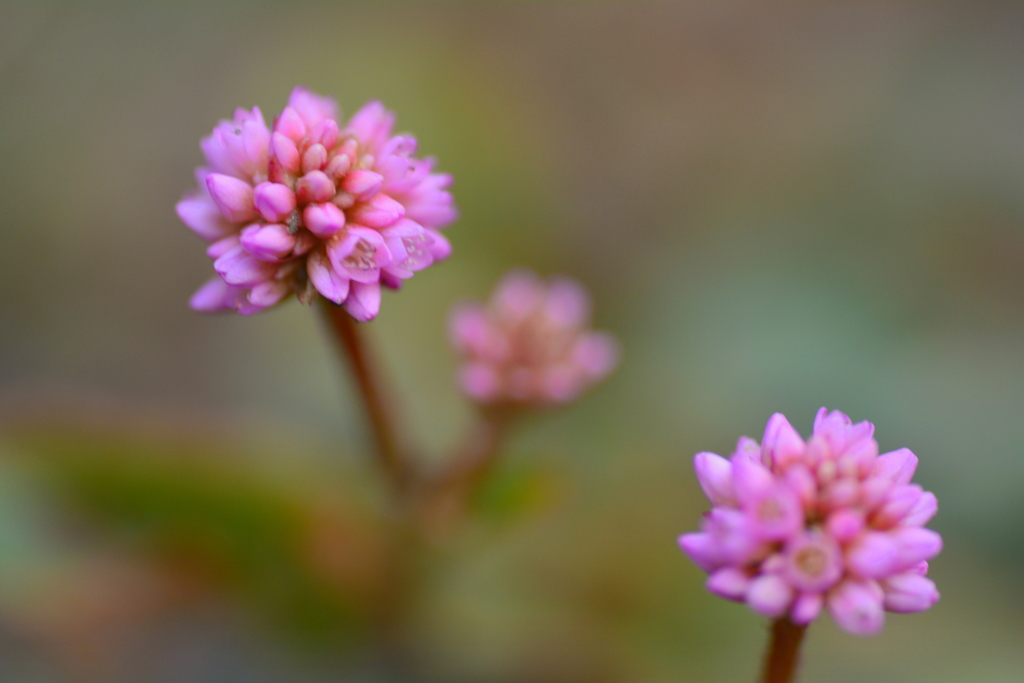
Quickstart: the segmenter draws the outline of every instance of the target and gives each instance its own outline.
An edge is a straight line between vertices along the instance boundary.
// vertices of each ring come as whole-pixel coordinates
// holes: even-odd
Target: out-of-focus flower
[[[517,270],[506,275],[496,288],[487,306],[474,302],[457,305],[450,315],[450,336],[453,344],[464,359],[458,377],[460,388],[472,399],[480,403],[559,404],[570,402],[586,389],[608,375],[618,362],[618,345],[610,334],[589,330],[590,297],[578,283],[566,278],[553,278],[546,284],[531,272]]]
[[[416,158],[416,138],[392,134],[394,115],[376,101],[369,102],[344,124],[334,101],[300,87],[293,90],[287,106],[268,129],[258,108],[236,111],[232,121],[222,121],[201,144],[208,165],[196,171],[199,188],[176,204],[179,218],[210,245],[207,251],[218,274],[195,293],[189,305],[200,311],[236,310],[244,314],[259,312],[295,294],[306,304],[319,295],[344,306],[354,318],[365,321],[378,315],[381,285],[398,289],[402,281],[450,254],[450,245],[439,231],[458,216],[449,191],[451,176],[432,172],[434,160]]]
[[[820,408],[811,437],[806,443],[781,414],[775,414],[768,422],[761,445],[743,436],[730,460],[706,451],[695,456],[695,469],[702,488],[714,507],[705,517],[701,532],[681,535],[679,545],[708,576],[707,589],[723,597],[747,603],[753,610],[773,618],[787,617],[796,624],[810,624],[825,606],[842,629],[859,636],[877,633],[884,624],[884,611],[915,612],[929,609],[940,597],[933,582],[926,578],[929,560],[941,551],[942,539],[936,532],[923,528],[938,510],[935,495],[910,482],[919,459],[905,447],[879,456],[871,422],[854,423],[843,413]]]

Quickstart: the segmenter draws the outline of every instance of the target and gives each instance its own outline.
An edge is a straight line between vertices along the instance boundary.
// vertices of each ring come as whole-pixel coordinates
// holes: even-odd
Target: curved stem
[[[484,408],[479,411],[477,419],[460,449],[447,467],[435,478],[426,491],[424,515],[428,526],[442,526],[464,515],[470,502],[487,480],[494,468],[505,436],[513,414],[510,409],[494,408]]]
[[[771,626],[771,638],[769,648],[765,657],[761,679],[761,683],[794,683],[796,679],[796,672],[799,662],[799,651],[807,627],[794,624],[787,618],[783,617],[774,621]]]
[[[374,365],[372,356],[355,320],[341,307],[323,299],[325,312],[355,378],[370,425],[379,463],[395,493],[400,498],[406,495],[412,483],[413,470],[401,448],[393,413],[390,409],[379,372]]]

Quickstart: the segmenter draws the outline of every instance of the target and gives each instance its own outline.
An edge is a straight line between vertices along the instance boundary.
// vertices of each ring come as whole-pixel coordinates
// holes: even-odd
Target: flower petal
[[[206,176],[207,189],[222,215],[229,221],[239,223],[250,221],[256,217],[256,213],[253,201],[253,187],[246,182],[234,177],[218,173],[212,173]]]
[[[346,276],[336,271],[327,256],[321,251],[315,251],[308,256],[307,263],[307,273],[314,286],[321,295],[338,305],[342,304],[349,295],[350,281]]]
[[[176,206],[176,211],[180,219],[199,236],[210,243],[227,236],[237,228],[224,218],[217,205],[204,193],[187,197],[178,202]]]
[[[344,305],[349,314],[358,321],[363,322],[370,320],[376,317],[379,311],[381,299],[381,291],[379,283],[365,283],[353,281],[349,295]]]

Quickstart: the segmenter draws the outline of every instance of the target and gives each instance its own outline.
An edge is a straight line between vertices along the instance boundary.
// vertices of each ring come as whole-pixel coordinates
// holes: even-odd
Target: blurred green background
[[[174,203],[192,185],[200,138],[238,105],[277,113],[296,83],[336,97],[346,113],[379,96],[455,180],[461,219],[447,231],[456,253],[386,299],[370,330],[402,395],[402,409],[429,453],[439,460],[469,422],[452,384],[454,362],[445,340],[445,311],[463,297],[483,297],[505,269],[519,265],[578,278],[594,292],[597,326],[615,332],[625,350],[618,374],[571,409],[536,419],[516,432],[476,530],[427,569],[414,623],[417,665],[424,680],[553,683],[753,680],[763,642],[763,619],[703,592],[703,575],[675,548],[675,535],[695,528],[706,505],[692,474],[691,455],[700,449],[728,453],[741,433],[758,438],[770,413],[781,410],[805,434],[822,404],[874,422],[883,451],[907,445],[921,457],[917,481],[937,494],[946,549],[931,567],[943,598],[928,614],[890,617],[881,637],[858,640],[822,618],[808,635],[803,682],[1015,682],[1024,679],[1024,456],[1024,6],[1007,3],[620,3],[612,4],[70,3],[1,1],[0,18],[0,681],[370,681],[381,677],[360,659],[362,620],[390,551],[379,541],[379,490],[368,467],[359,409],[315,314],[294,302],[258,317],[203,317],[187,310],[188,297],[212,272],[202,244],[175,218]]]

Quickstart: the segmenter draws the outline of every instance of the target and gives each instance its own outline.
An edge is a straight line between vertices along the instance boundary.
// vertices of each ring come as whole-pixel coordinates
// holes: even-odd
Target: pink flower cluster
[[[450,254],[449,242],[437,231],[454,221],[457,214],[449,191],[451,176],[432,172],[433,159],[416,159],[417,140],[409,135],[391,135],[395,115],[371,100],[344,124],[335,102],[300,87],[293,90],[287,106],[268,129],[259,109],[236,110],[233,121],[222,121],[201,144],[208,165],[197,170],[198,190],[180,201],[176,209],[181,220],[211,245],[207,251],[218,275],[197,291],[189,304],[199,311],[236,310],[244,314],[256,313],[295,294],[306,304],[319,295],[344,306],[353,317],[364,322],[378,315],[381,285],[397,289],[403,280]]]
[[[512,271],[498,284],[487,307],[475,302],[458,305],[450,315],[450,337],[464,360],[458,379],[461,389],[472,399],[480,403],[557,404],[569,402],[590,386],[607,376],[618,362],[618,346],[610,334],[589,330],[590,298],[580,285],[566,278],[554,278],[547,284],[528,271]]]
[[[679,545],[709,576],[706,587],[715,594],[745,603],[759,613],[774,618],[787,617],[796,624],[810,624],[825,606],[842,629],[858,635],[876,634],[884,625],[884,612],[916,612],[929,609],[940,597],[933,582],[927,578],[928,560],[940,552],[943,543],[939,534],[923,527],[938,511],[935,495],[910,482],[919,460],[906,448],[879,455],[871,422],[854,423],[843,413],[820,408],[811,437],[806,443],[781,414],[775,414],[768,422],[761,445],[746,437],[740,439],[735,453],[729,460],[712,453],[698,453],[694,462],[701,487],[715,507],[705,516],[701,532],[681,535]]]

